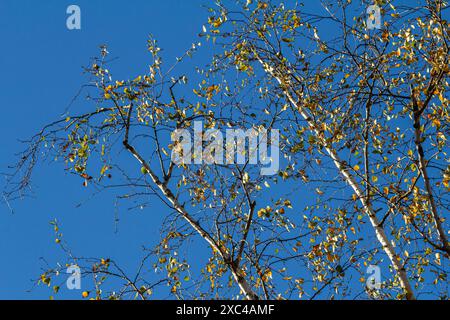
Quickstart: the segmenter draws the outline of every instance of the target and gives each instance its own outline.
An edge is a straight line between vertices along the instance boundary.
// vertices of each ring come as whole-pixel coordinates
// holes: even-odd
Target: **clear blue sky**
[[[125,79],[144,72],[148,67],[149,56],[146,50],[147,37],[151,32],[164,50],[164,55],[173,58],[180,55],[196,41],[207,12],[201,5],[202,1],[171,0],[167,1],[115,1],[85,0],[73,1],[51,0],[41,1],[27,0],[0,0],[0,38],[2,43],[0,53],[0,96],[3,123],[0,129],[0,134],[3,138],[0,161],[0,172],[6,172],[6,167],[18,160],[13,155],[22,148],[18,140],[28,138],[43,125],[59,117],[86,79],[82,74],[82,66],[89,65],[89,58],[99,54],[98,45],[107,43],[112,56],[120,58],[113,64],[114,74]],[[104,194],[91,199],[91,193],[80,187],[80,180],[65,174],[62,166],[47,163],[40,166],[34,177],[34,197],[12,203],[15,213],[11,214],[7,206],[0,205],[0,250],[2,258],[0,264],[0,298],[49,298],[50,290],[41,287],[25,292],[32,288],[32,279],[39,277],[43,256],[51,266],[63,257],[55,242],[55,238],[49,222],[55,218],[60,222],[66,239],[77,254],[85,256],[112,257],[133,271],[142,254],[140,246],[151,243],[151,235],[159,236],[154,227],[167,210],[156,201],[146,212],[128,211],[125,204],[119,209],[119,232],[115,234],[115,219],[114,194]],[[71,4],[80,5],[82,12],[82,29],[70,31],[66,28],[66,7]],[[62,297],[79,298],[81,293],[65,291]],[[81,99],[71,109],[75,111],[83,103]],[[78,203],[85,203],[79,208],[75,208]]]
[[[0,72],[0,99],[3,123],[0,127],[2,142],[0,162],[0,172],[5,172],[7,166],[18,160],[14,156],[22,147],[18,141],[29,137],[45,124],[58,118],[76,94],[82,84],[87,83],[80,67],[88,65],[89,58],[99,54],[99,44],[107,44],[112,57],[119,57],[111,66],[116,77],[126,79],[147,71],[149,56],[146,50],[146,42],[150,33],[157,39],[166,59],[178,57],[195,42],[207,15],[206,9],[201,7],[205,0],[139,0],[127,1],[79,0],[75,1],[55,0],[0,0]],[[14,215],[6,205],[0,204],[0,299],[47,299],[51,291],[42,287],[33,288],[33,280],[39,276],[41,268],[45,266],[39,258],[44,257],[51,266],[64,257],[55,243],[55,238],[49,222],[57,217],[64,233],[64,237],[76,254],[85,256],[112,257],[131,272],[142,255],[141,246],[153,244],[158,237],[157,227],[167,210],[156,201],[144,211],[128,211],[125,203],[119,210],[119,232],[115,233],[115,193],[104,193],[94,197],[81,186],[80,179],[65,174],[62,166],[44,162],[35,173],[33,183],[34,197],[12,203]],[[82,29],[70,31],[66,27],[66,8],[71,4],[80,5],[82,12]],[[71,292],[64,290],[60,298],[80,298],[80,292]],[[196,59],[205,63],[210,54],[200,52]],[[75,112],[84,102],[80,98],[71,108]]]

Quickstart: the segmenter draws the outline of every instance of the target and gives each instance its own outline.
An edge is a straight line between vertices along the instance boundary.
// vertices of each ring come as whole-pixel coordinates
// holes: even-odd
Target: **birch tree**
[[[100,299],[150,298],[155,290],[169,291],[174,298],[313,299],[416,299],[425,294],[444,299],[448,298],[449,247],[448,226],[450,169],[449,162],[448,54],[449,22],[444,18],[449,8],[445,1],[417,1],[417,6],[395,6],[395,1],[375,1],[382,15],[380,29],[368,30],[366,5],[350,1],[322,1],[320,6],[274,1],[254,1],[218,2],[209,10],[210,16],[203,26],[199,41],[213,49],[215,54],[210,63],[191,67],[192,74],[178,73],[178,64],[187,64],[199,48],[197,41],[173,66],[164,62],[156,41],[150,37],[147,47],[152,58],[150,69],[130,80],[115,79],[109,68],[107,49],[85,69],[90,78],[86,86],[88,111],[68,116],[46,126],[30,140],[11,178],[6,195],[11,199],[21,195],[29,187],[33,170],[38,160],[49,156],[67,164],[67,171],[80,177],[85,188],[124,190],[124,199],[139,207],[151,197],[167,205],[166,222],[161,228],[161,242],[147,249],[137,274],[130,275],[116,262],[107,258],[89,259],[73,254],[61,235],[60,226],[54,222],[55,234],[70,263],[79,263],[85,276],[94,276],[92,297]],[[250,153],[243,149],[244,164],[211,162],[175,163],[170,154],[180,148],[179,141],[170,138],[178,129],[193,133],[196,120],[205,128],[223,132],[228,129],[259,132],[280,129],[280,171],[274,176],[261,175],[262,163],[252,163]],[[199,270],[193,270],[190,263],[198,253],[190,251],[181,257],[182,248],[189,248],[189,243],[200,239],[209,261]],[[50,267],[40,277],[39,282],[50,286],[57,281],[61,267]],[[374,286],[366,280],[373,265],[381,268],[383,278]],[[117,278],[116,287],[107,289],[102,286],[108,278]],[[202,135],[201,149],[211,147],[212,141]],[[143,276],[143,269],[155,269],[155,276]]]
[[[443,225],[448,208],[448,147],[445,136],[447,130],[442,122],[448,121],[448,108],[446,96],[448,87],[448,22],[443,17],[447,4],[441,1],[423,1],[416,7],[396,7],[389,1],[376,1],[386,18],[379,31],[368,31],[365,16],[353,16],[354,11],[364,9],[349,1],[323,2],[325,15],[305,12],[301,3],[293,6],[263,1],[248,1],[239,9],[222,6],[210,20],[211,29],[207,37],[220,38],[227,51],[216,59],[225,69],[229,63],[257,78],[263,71],[267,77],[266,91],[276,92],[286,100],[288,117],[286,141],[295,151],[288,155],[310,157],[315,151],[337,169],[344,185],[352,190],[356,211],[363,213],[370,224],[381,249],[389,259],[395,276],[407,299],[415,299],[412,276],[408,274],[407,265],[411,258],[406,248],[403,255],[397,247],[407,247],[418,238],[424,242],[419,246],[430,246],[440,260],[441,253],[448,259],[449,250],[448,233]],[[304,170],[292,170],[290,176],[304,175]],[[434,193],[439,195],[440,209],[435,206]],[[426,169],[434,171],[434,178],[430,179]],[[397,227],[398,218],[403,218],[404,224]],[[335,31],[330,38],[326,31],[331,29]],[[318,160],[318,165],[324,166],[323,159]],[[317,189],[320,196],[328,193]],[[292,161],[296,166],[303,160]],[[425,153],[422,143],[428,145]],[[421,125],[422,118],[428,123]],[[418,273],[419,282],[423,280]]]

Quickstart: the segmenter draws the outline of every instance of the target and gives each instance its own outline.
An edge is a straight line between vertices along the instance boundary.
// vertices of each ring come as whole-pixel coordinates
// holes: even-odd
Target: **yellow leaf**
[[[434,119],[432,123],[434,124],[432,125],[438,128],[441,126],[441,123],[438,119]]]

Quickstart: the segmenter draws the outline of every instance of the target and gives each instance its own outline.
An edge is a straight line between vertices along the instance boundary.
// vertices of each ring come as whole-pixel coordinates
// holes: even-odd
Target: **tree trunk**
[[[423,177],[429,203],[431,209],[431,213],[433,217],[439,238],[443,246],[440,249],[446,252],[450,255],[450,245],[441,222],[441,219],[438,213],[427,169],[427,164],[425,158],[425,154],[422,145],[422,138],[420,118],[421,116],[421,112],[418,107],[417,102],[414,97],[414,92],[412,92],[413,105],[414,119],[415,141],[419,162],[419,169]]]
[[[211,235],[202,228],[197,221],[194,220],[186,210],[178,201],[166,184],[161,182],[157,175],[153,172],[148,164],[132,146],[125,140],[123,143],[125,147],[139,162],[147,171],[151,179],[164,195],[169,200],[173,207],[192,227],[215,251],[219,253],[223,260],[230,270],[237,284],[248,300],[258,300],[259,298],[257,294],[252,289],[251,285],[246,280],[241,271],[235,265],[232,260],[232,257],[227,253],[225,249],[218,245]]]
[[[290,91],[291,89],[288,82],[287,84],[282,75],[277,75],[273,68],[262,60],[256,52],[255,53],[256,57],[262,65],[266,72],[276,79],[284,91],[287,98],[298,110],[301,115],[306,121],[310,127],[321,141],[325,149],[332,159],[336,167],[344,178],[345,181],[350,185],[362,204],[364,211],[369,218],[371,224],[375,232],[376,236],[384,251],[389,258],[399,278],[401,287],[405,290],[407,300],[415,300],[414,293],[406,272],[401,263],[401,259],[397,254],[393,246],[390,242],[374,211],[370,204],[368,204],[363,191],[357,182],[347,169],[343,164],[338,155],[331,145],[326,142],[322,134],[312,119],[292,95]],[[300,98],[297,93],[295,94]]]

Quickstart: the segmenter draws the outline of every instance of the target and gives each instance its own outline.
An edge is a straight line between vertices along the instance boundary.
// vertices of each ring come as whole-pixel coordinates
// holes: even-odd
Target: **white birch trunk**
[[[319,139],[321,139],[326,151],[332,159],[336,167],[358,197],[362,205],[364,211],[369,218],[371,224],[375,232],[376,236],[384,251],[389,258],[393,267],[397,273],[400,283],[406,294],[406,298],[413,301],[415,298],[414,293],[406,272],[401,263],[401,259],[397,254],[393,246],[390,242],[374,211],[372,207],[367,203],[363,191],[355,179],[343,165],[343,163],[334,149],[324,141],[320,131],[312,119],[302,107],[297,102],[289,91],[289,84],[286,84],[282,77],[274,72],[273,68],[260,59],[260,57],[255,53],[259,61],[267,72],[278,81],[280,85],[283,89],[289,101],[296,106],[300,114],[307,122],[310,127],[316,134]]]
[[[143,167],[147,170],[148,174],[152,180],[159,189],[170,202],[174,208],[213,249],[220,254],[225,263],[229,268],[237,284],[248,300],[258,300],[259,298],[257,294],[253,290],[250,284],[248,283],[240,270],[236,268],[231,256],[221,247],[216,242],[198,223],[198,222],[194,220],[186,210],[178,201],[166,184],[162,183],[155,173],[153,172],[148,164],[132,146],[125,141],[124,144],[125,148],[136,158]]]

